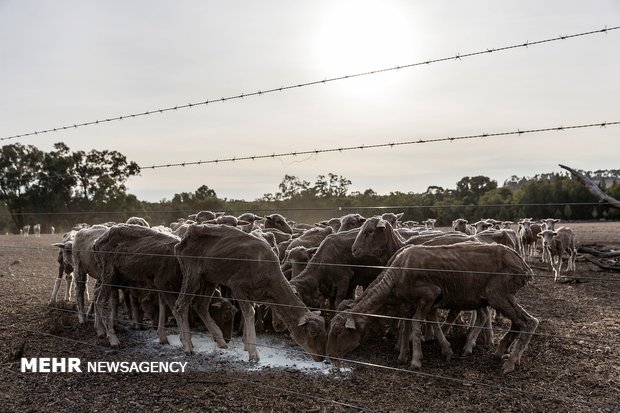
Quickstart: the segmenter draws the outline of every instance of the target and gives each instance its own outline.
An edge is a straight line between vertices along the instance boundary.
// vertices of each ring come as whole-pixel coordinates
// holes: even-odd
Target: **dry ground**
[[[511,375],[501,375],[501,365],[489,351],[479,346],[471,357],[445,362],[435,343],[425,343],[422,374],[399,368],[391,339],[369,339],[349,357],[369,364],[353,366],[353,373],[345,375],[312,375],[289,369],[246,371],[228,363],[215,363],[206,356],[188,357],[192,371],[184,374],[109,374],[77,373],[65,374],[19,373],[19,357],[78,357],[84,361],[127,360],[141,361],[166,360],[176,356],[185,361],[180,348],[156,350],[137,339],[141,336],[121,326],[119,336],[124,346],[118,351],[110,351],[106,341],[97,338],[91,325],[79,326],[71,308],[49,308],[46,304],[57,272],[56,251],[49,245],[60,236],[45,235],[40,238],[0,235],[0,411],[120,411],[336,412],[361,410],[401,412],[408,411],[504,411],[584,412],[620,410],[620,354],[617,345],[620,340],[620,273],[605,272],[582,260],[578,260],[576,275],[582,282],[554,283],[548,270],[534,269],[538,277],[520,292],[518,299],[526,309],[540,320],[540,326],[524,355],[521,366]],[[620,223],[571,223],[581,242],[620,247]],[[457,328],[449,338],[457,352],[463,344],[464,333]],[[498,318],[496,326],[506,326],[505,321]]]

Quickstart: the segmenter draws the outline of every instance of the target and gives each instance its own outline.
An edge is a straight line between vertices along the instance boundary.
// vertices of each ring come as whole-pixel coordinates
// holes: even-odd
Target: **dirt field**
[[[541,321],[516,372],[503,376],[500,363],[488,349],[477,345],[471,357],[445,362],[436,343],[423,343],[424,359],[421,371],[410,371],[398,365],[393,339],[368,338],[349,358],[365,364],[350,364],[352,372],[339,374],[309,373],[293,368],[274,368],[252,371],[244,363],[220,361],[209,355],[183,356],[180,347],[155,345],[144,341],[145,334],[155,338],[154,332],[134,332],[124,323],[118,331],[123,348],[112,352],[106,340],[97,338],[91,323],[80,327],[72,308],[49,308],[47,303],[57,271],[56,251],[50,244],[59,240],[60,235],[38,237],[0,236],[0,411],[15,412],[56,411],[156,411],[259,412],[440,411],[565,412],[620,411],[620,273],[606,272],[578,257],[576,274],[580,282],[556,283],[540,262],[535,265],[536,280],[521,291],[517,297],[525,309]],[[189,361],[190,372],[182,373],[20,373],[20,357],[78,357],[83,361]],[[579,242],[620,248],[620,222],[602,223],[568,223],[575,230]],[[456,354],[464,343],[464,329],[454,329],[449,338]],[[506,321],[498,317],[495,327],[507,327]]]

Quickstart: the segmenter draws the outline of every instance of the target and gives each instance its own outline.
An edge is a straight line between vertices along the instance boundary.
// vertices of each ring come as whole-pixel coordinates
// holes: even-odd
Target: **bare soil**
[[[47,304],[57,272],[56,251],[50,244],[59,240],[60,236],[22,237],[0,235],[0,411],[15,412],[59,411],[94,411],[117,412],[140,411],[273,412],[344,412],[361,410],[398,412],[423,411],[583,412],[620,411],[620,273],[606,272],[579,257],[574,275],[579,281],[554,283],[550,272],[542,262],[534,263],[536,280],[521,291],[518,298],[523,307],[541,322],[516,371],[508,375],[501,375],[501,361],[494,359],[491,350],[478,345],[470,357],[445,361],[436,343],[423,343],[424,358],[422,370],[413,371],[398,365],[393,338],[370,337],[348,358],[365,364],[351,363],[352,372],[345,374],[311,374],[291,369],[268,369],[253,371],[203,355],[184,357],[180,348],[147,344],[123,322],[119,330],[122,349],[112,352],[106,340],[97,338],[91,323],[79,326],[72,304],[50,308]],[[20,373],[20,357],[78,357],[83,361],[189,361],[190,373],[55,373]],[[620,249],[620,222],[570,223],[581,244],[597,244]],[[464,329],[454,329],[449,337],[456,354],[464,343]],[[498,317],[494,326],[507,327],[506,321]]]

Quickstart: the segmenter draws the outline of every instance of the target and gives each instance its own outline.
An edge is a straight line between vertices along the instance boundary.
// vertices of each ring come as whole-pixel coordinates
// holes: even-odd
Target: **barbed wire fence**
[[[249,97],[354,78],[419,66],[448,61],[454,61],[474,56],[532,46],[600,33],[606,33],[620,28],[618,26],[603,29],[530,42],[447,57],[360,73],[275,88],[192,103],[97,120],[4,137],[0,141],[14,139],[95,125],[159,113],[163,113]],[[301,155],[316,155],[322,153],[393,147],[397,146],[495,137],[586,128],[620,125],[620,121],[607,122],[493,133],[488,133],[431,139],[423,139],[368,145],[364,145],[253,155],[238,157],[143,166],[142,169],[157,169],[186,166],[274,158],[293,157]],[[355,364],[433,379],[441,380],[456,384],[474,385],[496,391],[518,393],[529,397],[553,400],[595,408],[618,410],[620,405],[609,403],[595,403],[573,397],[563,397],[543,392],[535,392],[453,377],[403,369],[356,360],[340,359],[345,362]],[[323,398],[313,395],[284,389],[231,376],[230,380],[237,380],[265,388],[270,388],[283,393],[288,393],[322,402],[363,411],[375,411],[361,406],[360,402],[343,402]],[[66,340],[107,349],[100,345],[17,326],[10,326],[27,333],[44,335],[53,339]],[[597,340],[587,337],[573,337],[541,333],[533,333],[538,336],[568,340],[594,341],[593,345],[601,345]],[[350,209],[396,209],[402,207],[394,206],[367,206],[363,207],[340,207]],[[406,208],[452,208],[456,206],[409,206]],[[599,281],[612,282],[620,280],[607,278],[588,278],[589,281]],[[412,320],[407,318],[369,314],[393,320]],[[192,257],[194,258],[235,260],[227,257]],[[160,293],[169,291],[147,288],[138,288],[142,290]],[[21,275],[22,279],[45,277],[32,274],[31,276]],[[105,284],[106,287],[128,288],[117,284]],[[53,310],[75,313],[74,310],[56,308]],[[571,205],[598,205],[595,203],[575,203]],[[13,247],[1,246],[2,249],[19,248],[24,249],[27,247]],[[400,268],[398,269],[416,271],[420,268]],[[2,369],[15,374],[20,373],[3,367]],[[510,330],[498,328],[491,329],[505,332]],[[387,267],[374,266],[375,269],[383,269]],[[617,345],[616,341],[610,341],[610,345]],[[74,213],[48,213],[53,214],[76,214]],[[427,320],[416,320],[425,323],[431,322]],[[274,303],[261,303],[268,305],[279,305]],[[536,275],[543,277],[552,277],[549,275]],[[259,347],[265,344],[254,343]],[[46,178],[54,179],[53,175]],[[114,213],[122,214],[121,210]],[[502,204],[498,206],[513,206]]]
[[[620,29],[620,25],[591,31],[559,36],[546,39],[532,41],[495,48],[487,48],[483,50],[455,55],[385,68],[324,79],[255,91],[250,93],[243,93],[215,99],[209,99],[199,102],[171,106],[159,109],[150,110],[112,117],[108,117],[88,122],[74,123],[47,129],[2,137],[0,141],[8,140],[78,128],[156,114],[209,105],[214,103],[218,103],[241,99],[294,89],[323,84],[399,70],[449,61],[456,61],[471,57],[501,52],[515,49],[524,48],[597,34],[606,33]]]

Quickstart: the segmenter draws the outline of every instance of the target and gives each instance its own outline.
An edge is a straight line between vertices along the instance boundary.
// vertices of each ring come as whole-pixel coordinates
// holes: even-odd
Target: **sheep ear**
[[[553,234],[553,236],[557,236],[558,234],[558,232],[554,231]]]
[[[214,219],[210,219],[212,220],[203,221],[203,223],[210,224],[217,224],[217,221]]]
[[[264,220],[264,218],[260,216],[256,215],[254,215],[254,219],[257,220]]]
[[[354,330],[356,329],[355,322],[352,318],[347,318],[346,322],[345,323],[345,328],[348,329]]]
[[[321,311],[319,310],[314,310],[310,312],[312,312],[312,313],[319,316],[321,315]]]
[[[220,301],[216,301],[218,302],[214,302],[210,304],[210,307],[217,309],[220,309],[222,306],[222,302]]]
[[[541,233],[539,233],[538,232],[537,237],[542,238],[543,238],[543,234]]]
[[[54,243],[50,245],[63,249],[64,249],[64,245],[66,244],[63,243]]]
[[[250,225],[252,223],[242,220],[238,220],[237,223],[237,225],[242,226],[246,225]]]
[[[400,214],[396,214],[397,219],[403,218],[401,217],[405,214],[403,213],[398,213]]]
[[[307,324],[308,320],[306,315],[305,315],[301,317],[298,322],[298,326],[302,326],[306,324]]]

